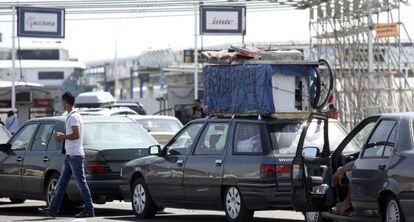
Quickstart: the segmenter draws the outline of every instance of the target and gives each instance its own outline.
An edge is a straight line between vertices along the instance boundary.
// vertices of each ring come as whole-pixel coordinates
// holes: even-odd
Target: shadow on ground
[[[116,221],[163,222],[195,222],[193,221],[202,222],[226,222],[226,218],[222,215],[195,214],[187,215],[178,215],[168,212],[161,212],[153,219],[136,219],[131,210],[127,209],[105,208],[96,207],[95,212],[96,216],[102,219]],[[37,211],[37,209],[44,206],[40,204],[36,205],[27,206],[20,204],[12,204],[6,201],[0,201],[0,216],[32,217],[30,218],[20,219],[16,219],[12,221],[43,221],[54,220],[51,218],[46,218],[40,215]],[[254,222],[302,222],[302,220],[286,219],[255,218]],[[70,218],[82,210],[81,208],[73,208],[75,209],[66,210],[59,215],[56,219]]]
[[[202,222],[227,222],[226,218],[225,216],[215,215],[200,214],[196,215],[183,215],[165,214],[163,215],[159,215],[154,218],[156,219],[143,219],[137,220],[134,216],[126,217],[116,217],[104,218],[107,219],[121,221],[130,221],[151,222],[155,222],[153,221],[160,222],[195,222],[193,221]],[[255,217],[254,222],[303,222],[303,220],[285,219],[278,219],[256,218]]]

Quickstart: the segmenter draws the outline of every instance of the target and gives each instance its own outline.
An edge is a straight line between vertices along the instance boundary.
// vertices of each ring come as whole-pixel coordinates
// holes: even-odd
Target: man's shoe
[[[49,217],[55,218],[56,216],[56,214],[51,213],[49,210],[49,208],[38,208],[38,209],[37,211],[44,216]]]
[[[94,209],[84,209],[84,210],[75,216],[77,218],[95,217]]]

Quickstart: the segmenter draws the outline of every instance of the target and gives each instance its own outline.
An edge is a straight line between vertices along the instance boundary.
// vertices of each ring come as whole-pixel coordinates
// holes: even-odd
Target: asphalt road
[[[45,221],[49,220],[58,221],[73,221],[77,222],[86,221],[137,221],[131,211],[131,207],[130,203],[120,202],[114,202],[103,205],[95,205],[96,217],[89,219],[77,219],[72,216],[79,212],[75,210],[63,214],[53,219],[43,217],[37,213],[37,208],[45,205],[44,202],[36,201],[27,201],[23,204],[12,204],[6,199],[0,199],[0,222],[11,221],[25,222],[36,221]],[[198,222],[225,222],[226,220],[223,212],[215,211],[187,210],[167,208],[165,211],[157,215],[155,219],[147,220],[139,220],[145,222]],[[303,215],[300,213],[288,211],[264,211],[255,213],[255,222],[303,222]]]

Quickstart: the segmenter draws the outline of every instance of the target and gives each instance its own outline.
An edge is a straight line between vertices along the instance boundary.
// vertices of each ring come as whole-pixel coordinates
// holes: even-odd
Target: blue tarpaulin
[[[272,77],[275,73],[293,76],[315,77],[315,65],[285,65],[263,64],[242,64],[240,65],[208,65],[203,68],[204,82],[204,88],[205,92],[204,103],[207,107],[209,113],[215,112],[238,113],[254,112],[264,114],[271,114],[275,112],[274,100],[272,90]]]

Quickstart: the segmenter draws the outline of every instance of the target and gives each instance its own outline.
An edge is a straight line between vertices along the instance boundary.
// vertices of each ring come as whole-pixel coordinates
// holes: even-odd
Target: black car
[[[132,208],[138,218],[152,217],[161,208],[168,207],[196,209],[225,210],[227,217],[229,221],[248,221],[253,217],[254,211],[274,209],[291,209],[291,165],[296,149],[304,119],[279,119],[256,117],[214,117],[192,121],[188,124],[162,149],[158,146],[150,147],[150,156],[134,160],[128,163],[123,167],[121,175],[123,181],[120,187],[124,195],[125,200],[132,201]],[[345,137],[347,133],[337,120],[330,120],[333,147]],[[320,128],[314,131],[323,132]]]
[[[0,145],[0,197],[8,197],[14,202],[22,202],[26,199],[46,200],[49,204],[58,180],[65,156],[63,152],[64,142],[57,142],[54,137],[55,132],[65,132],[65,117],[37,118],[26,122],[7,144]],[[85,167],[86,177],[95,203],[104,203],[108,201],[123,199],[118,187],[120,181],[120,175],[121,165],[130,160],[148,155],[148,146],[158,143],[139,124],[125,117],[95,116],[86,116],[82,118],[84,123],[83,127],[85,158]],[[68,205],[80,203],[82,199],[74,178],[71,179],[67,190],[66,201]]]
[[[413,137],[414,113],[402,113],[400,114],[386,114],[367,118],[354,128],[338,147],[332,155],[330,155],[327,139],[329,132],[325,127],[325,138],[322,139],[322,143],[316,143],[308,142],[306,138],[313,137],[312,131],[304,129],[293,164],[292,180],[293,202],[295,210],[306,212],[305,217],[307,222],[317,222],[334,220],[404,222],[414,221],[414,214],[413,210],[414,204],[414,144]],[[348,178],[344,177],[338,186],[333,187],[331,183],[333,173],[339,168],[350,161],[354,161],[352,170]],[[352,207],[342,215],[335,215],[329,211],[335,204],[344,200],[348,193],[351,192],[351,201]],[[314,123],[316,118],[323,128],[326,124],[326,117],[314,114],[308,123]]]

